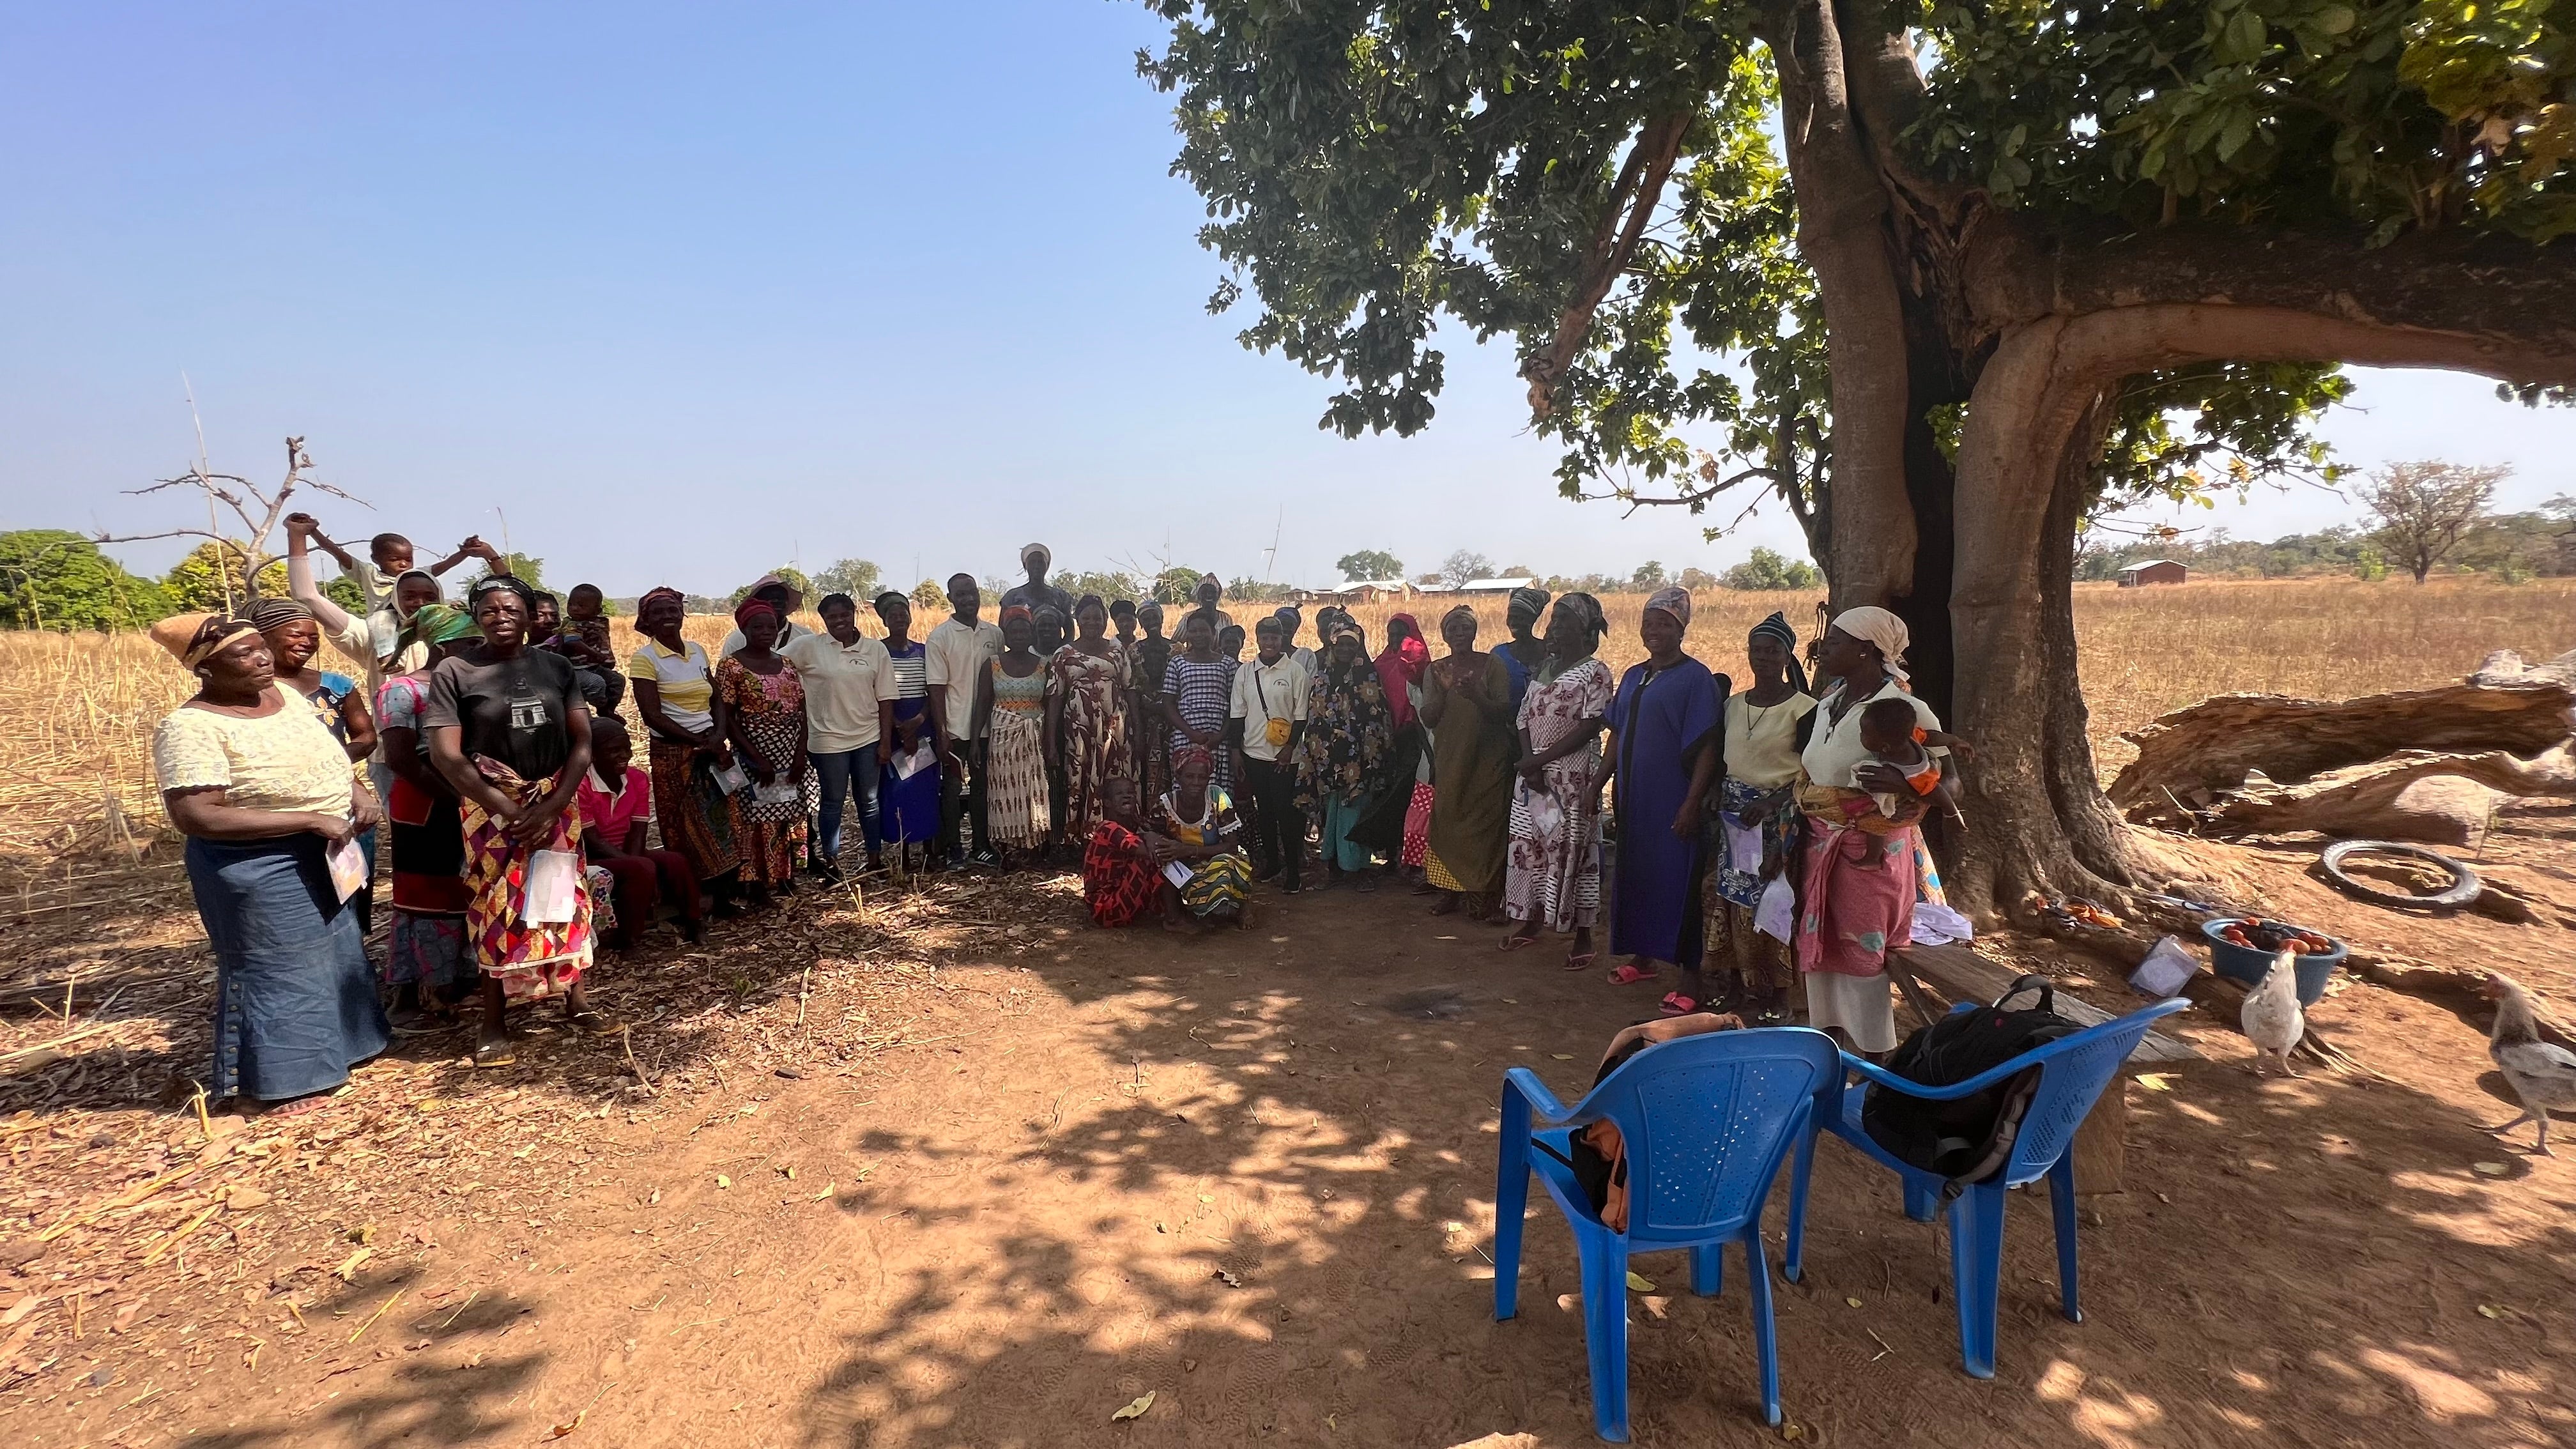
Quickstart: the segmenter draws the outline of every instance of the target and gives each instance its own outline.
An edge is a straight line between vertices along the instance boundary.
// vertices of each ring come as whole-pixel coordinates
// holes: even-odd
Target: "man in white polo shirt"
[[[925,681],[942,767],[941,851],[957,864],[967,860],[961,812],[973,826],[977,864],[998,863],[986,837],[986,787],[981,740],[973,735],[974,706],[984,663],[1003,652],[1002,634],[997,624],[980,620],[980,591],[972,574],[957,573],[948,580],[947,592],[954,616],[933,629],[925,641]]]
[[[862,635],[855,625],[856,603],[849,595],[836,593],[825,598],[819,608],[827,632],[803,634],[779,647],[777,652],[800,676],[804,691],[809,757],[821,785],[820,840],[823,875],[838,881],[844,801],[856,790],[868,870],[881,868],[878,799],[882,741],[886,739],[897,686],[888,652],[882,641]]]
[[[1253,808],[1254,845],[1262,881],[1279,875],[1284,892],[1299,891],[1305,834],[1304,818],[1296,807],[1297,748],[1307,721],[1310,674],[1306,665],[1286,649],[1287,622],[1274,614],[1256,622],[1257,658],[1235,673],[1229,715],[1234,746],[1238,751],[1238,774],[1248,788]]]

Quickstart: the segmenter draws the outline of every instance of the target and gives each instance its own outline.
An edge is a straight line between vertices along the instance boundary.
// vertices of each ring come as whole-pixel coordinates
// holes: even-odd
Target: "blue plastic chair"
[[[1722,1248],[1736,1242],[1746,1255],[1766,1423],[1782,1422],[1769,1274],[1758,1227],[1762,1209],[1787,1151],[1812,1144],[1809,1123],[1824,1088],[1840,1081],[1839,1056],[1829,1036],[1807,1028],[1767,1028],[1695,1036],[1650,1046],[1621,1065],[1569,1110],[1525,1067],[1507,1072],[1502,1099],[1495,1252],[1496,1319],[1514,1318],[1529,1175],[1535,1171],[1573,1230],[1581,1262],[1583,1310],[1597,1430],[1605,1441],[1628,1440],[1627,1271],[1632,1252],[1687,1248],[1694,1293],[1715,1296],[1722,1286]],[[1630,1222],[1624,1235],[1603,1224],[1571,1170],[1550,1153],[1569,1155],[1572,1131],[1605,1117],[1617,1125],[1626,1144]]]
[[[2073,1165],[2069,1150],[2079,1127],[2154,1021],[2191,1005],[2178,996],[2046,1044],[1963,1082],[1947,1087],[1924,1087],[1845,1053],[1843,1063],[1867,1081],[1922,1100],[1952,1100],[1982,1091],[2036,1065],[2042,1074],[2003,1170],[1986,1181],[1968,1186],[1948,1206],[1953,1283],[1965,1370],[1979,1379],[1994,1377],[2006,1189],[2048,1178],[2055,1226],[2063,1314],[2080,1323]],[[1899,1176],[1907,1218],[1930,1222],[1947,1180],[1907,1164],[1878,1144],[1862,1127],[1863,1085],[1843,1086],[1839,1075],[1812,1118],[1810,1151],[1801,1152],[1800,1179],[1811,1159],[1812,1137],[1830,1131]],[[1801,1179],[1793,1185],[1786,1253],[1793,1262],[1801,1254],[1807,1184]],[[1982,1008],[1968,1002],[1953,1012]]]

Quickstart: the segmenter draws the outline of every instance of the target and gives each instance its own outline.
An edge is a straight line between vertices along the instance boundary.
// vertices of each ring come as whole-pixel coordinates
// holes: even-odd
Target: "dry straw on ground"
[[[2235,690],[2330,698],[2430,684],[2464,675],[2490,650],[2509,647],[2542,658],[2576,645],[2576,580],[2551,579],[2510,587],[2470,577],[2417,586],[2401,581],[2202,582],[2163,588],[2078,587],[2076,605],[2085,694],[2105,770],[2127,758],[2115,735],[2207,695]],[[11,726],[0,738],[0,873],[20,913],[73,907],[92,890],[126,879],[101,873],[150,865],[164,876],[173,854],[151,779],[149,740],[153,725],[188,693],[186,676],[140,635],[0,634],[0,714]],[[1699,593],[1687,647],[1714,668],[1741,674],[1744,634],[1774,608],[1784,610],[1804,638],[1815,627],[1812,595],[1709,590]],[[1621,669],[1641,656],[1636,627],[1643,594],[1604,598],[1611,626],[1603,657]],[[1391,614],[1410,611],[1435,639],[1444,604],[1428,599],[1355,609],[1376,645]],[[1474,601],[1486,648],[1505,638],[1502,597]],[[692,618],[688,633],[713,648],[729,624],[719,617]],[[632,648],[634,635],[620,620],[617,647]],[[1246,621],[1260,606],[1238,606],[1231,611]],[[862,612],[862,628],[879,633],[874,618]]]

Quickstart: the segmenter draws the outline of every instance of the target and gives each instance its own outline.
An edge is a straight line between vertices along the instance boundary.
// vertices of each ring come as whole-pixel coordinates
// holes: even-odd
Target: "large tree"
[[[2319,466],[2303,424],[2341,394],[2340,363],[2459,368],[2496,377],[2530,401],[2576,384],[2576,255],[2552,239],[2576,226],[2576,49],[2544,0],[2234,0],[2156,6],[2089,0],[2054,6],[1819,0],[1543,4],[1533,0],[1146,0],[1174,26],[1171,45],[1139,66],[1178,97],[1179,169],[1210,203],[1203,240],[1234,268],[1212,303],[1233,306],[1248,281],[1261,310],[1242,338],[1340,380],[1323,421],[1345,433],[1426,426],[1444,370],[1433,332],[1442,315],[1516,345],[1538,427],[1565,443],[1564,489],[1705,505],[1739,482],[1770,486],[1801,522],[1841,604],[1884,603],[1911,622],[1917,687],[1983,750],[1953,884],[1971,906],[2013,907],[2031,892],[2113,894],[2164,869],[2102,800],[2085,735],[2068,595],[2078,523],[2109,498],[2211,486],[2202,460],[2226,456],[2234,479]],[[1678,343],[1728,360],[1683,369]]]

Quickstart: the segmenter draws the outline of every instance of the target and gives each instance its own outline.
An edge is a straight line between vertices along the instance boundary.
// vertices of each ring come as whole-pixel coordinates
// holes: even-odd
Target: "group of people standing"
[[[1164,605],[1067,596],[1035,543],[991,621],[971,574],[948,581],[950,616],[916,640],[910,598],[891,591],[868,601],[883,636],[858,629],[859,600],[837,592],[819,601],[820,631],[793,622],[803,601],[784,579],[755,583],[715,656],[685,635],[686,597],[663,587],[637,601],[638,647],[618,660],[597,588],[556,599],[507,574],[479,539],[424,570],[400,535],[378,535],[360,561],[301,513],[287,519],[289,596],[232,615],[169,619],[153,631],[200,686],[155,732],[155,763],[218,963],[215,1094],[297,1107],[333,1090],[412,1013],[435,1018],[480,992],[479,1064],[511,1061],[508,1007],[556,998],[576,1027],[605,1027],[582,988],[593,954],[667,917],[692,941],[704,922],[792,891],[800,871],[1078,863],[1088,911],[1101,926],[1249,924],[1257,886],[1374,890],[1394,876],[1437,898],[1430,909],[1497,922],[1505,952],[1568,935],[1567,969],[1590,969],[1606,897],[1612,982],[1633,986],[1678,973],[1662,1009],[1778,1012],[1800,976],[1813,1019],[1870,1051],[1894,1045],[1884,965],[1921,893],[1939,894],[1915,826],[1955,744],[1903,686],[1904,624],[1879,608],[1844,612],[1814,652],[1823,688],[1811,691],[1781,615],[1752,631],[1747,691],[1685,653],[1690,594],[1659,591],[1641,616],[1646,659],[1616,678],[1597,656],[1607,621],[1591,595],[1514,591],[1505,642],[1483,651],[1470,607],[1440,618],[1438,658],[1412,614],[1393,615],[1377,648],[1347,610],[1320,609],[1311,648],[1295,606],[1238,625],[1209,576],[1166,634]],[[392,921],[381,967],[365,951],[377,833],[390,843]],[[315,583],[317,547],[365,594],[363,613],[341,609]],[[488,566],[461,605],[447,602],[438,576],[472,556]],[[1911,740],[1889,736],[1887,701],[1919,722]],[[316,666],[324,642],[356,666],[351,674]],[[642,748],[616,712],[630,691]],[[854,812],[864,868],[844,849]]]

